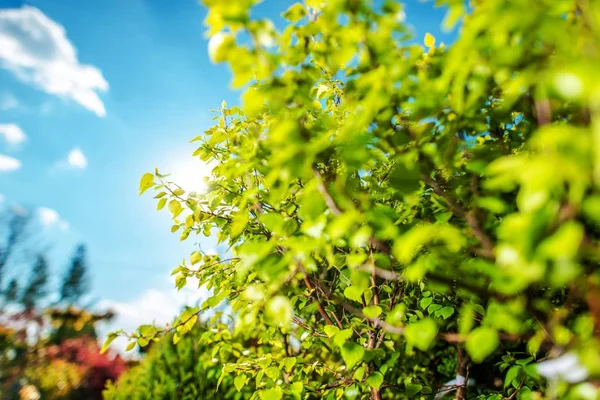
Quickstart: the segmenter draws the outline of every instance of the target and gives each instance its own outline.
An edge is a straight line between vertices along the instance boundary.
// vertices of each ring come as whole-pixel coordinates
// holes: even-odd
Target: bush
[[[193,276],[213,291],[202,307],[186,310],[174,323],[177,339],[189,331],[188,321],[227,300],[235,316],[235,323],[216,330],[258,343],[223,369],[241,383],[254,382],[259,399],[308,398],[415,399],[453,391],[457,399],[595,398],[600,365],[600,178],[599,121],[600,10],[598,2],[567,0],[473,1],[467,9],[462,1],[437,1],[447,6],[449,26],[462,21],[457,42],[444,46],[427,33],[423,45],[414,42],[403,20],[402,5],[391,1],[309,1],[291,6],[283,15],[289,23],[278,33],[271,22],[249,17],[253,0],[226,2],[207,0],[211,60],[230,63],[234,87],[244,88],[241,107],[220,106],[216,125],[194,140],[200,143],[194,155],[213,166],[207,193],[188,193],[157,171],[142,176],[140,193],[154,187],[159,209],[167,207],[180,238],[214,232],[232,251],[226,258],[195,252],[174,271],[179,289]],[[163,333],[164,329],[143,327],[129,337],[143,346]]]
[[[232,377],[227,377],[219,384],[223,365],[218,353],[224,356],[225,352],[217,352],[211,345],[214,339],[209,339],[213,334],[198,326],[174,345],[172,335],[160,342],[152,345],[149,351],[137,366],[133,367],[120,377],[117,383],[109,383],[103,394],[105,400],[170,399],[192,400],[208,398],[241,399],[250,397],[248,393],[240,393],[235,389]]]

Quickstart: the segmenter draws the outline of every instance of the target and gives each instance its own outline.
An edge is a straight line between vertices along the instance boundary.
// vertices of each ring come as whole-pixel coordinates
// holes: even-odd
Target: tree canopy
[[[251,381],[255,388],[251,398],[402,399],[430,398],[450,392],[458,399],[596,398],[600,365],[600,100],[600,2],[582,0],[472,0],[438,0],[448,11],[443,27],[460,29],[455,43],[443,45],[430,34],[414,39],[405,23],[402,5],[394,1],[312,0],[292,5],[283,15],[288,22],[281,31],[271,22],[250,17],[255,0],[206,1],[210,59],[228,64],[233,74],[232,86],[243,90],[240,107],[223,104],[216,111],[215,125],[194,140],[199,144],[194,156],[213,166],[206,193],[187,193],[159,171],[143,175],[139,193],[155,188],[158,208],[172,213],[173,229],[184,241],[191,235],[215,235],[230,248],[225,256],[194,252],[173,271],[179,289],[195,276],[212,294],[199,308],[188,308],[167,328],[144,326],[128,336],[142,346],[169,330],[177,342],[202,314],[226,300],[234,316],[230,324],[215,325],[214,333],[252,339],[259,344],[224,366],[223,376],[234,376],[241,388]],[[213,352],[232,351],[226,342],[215,342]]]

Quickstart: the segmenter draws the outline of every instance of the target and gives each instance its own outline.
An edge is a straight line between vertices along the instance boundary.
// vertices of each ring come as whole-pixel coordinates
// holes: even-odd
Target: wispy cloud
[[[11,172],[19,169],[22,165],[21,161],[15,158],[0,154],[0,172]]]
[[[15,97],[10,93],[7,92],[0,95],[0,110],[7,111],[19,107],[19,102],[16,97]]]
[[[18,145],[24,142],[27,138],[27,137],[20,127],[13,123],[9,123],[7,124],[0,124],[0,135],[8,144],[13,145]]]
[[[185,288],[178,292],[174,288],[166,290],[149,289],[129,302],[120,302],[109,300],[104,300],[98,303],[98,307],[104,310],[109,309],[116,313],[116,318],[111,323],[106,331],[123,329],[127,332],[135,331],[138,326],[145,324],[150,324],[155,323],[159,326],[171,321],[182,309],[183,305],[193,305],[202,299],[208,298],[208,291],[204,289],[199,289],[193,290]],[[127,345],[127,341],[123,338],[114,341],[112,347],[123,353]]]
[[[51,227],[56,226],[63,230],[69,229],[69,224],[61,218],[59,214],[56,210],[46,207],[40,207],[37,211],[40,223],[43,227],[47,228]]]
[[[29,6],[22,6],[21,8],[0,10],[0,65],[15,74],[19,79],[36,87],[50,94],[72,99],[87,109],[102,117],[106,116],[106,109],[98,94],[99,91],[107,91],[110,86],[96,66],[81,64],[77,57],[77,51],[67,37],[64,27],[46,16],[42,11],[35,7]]]

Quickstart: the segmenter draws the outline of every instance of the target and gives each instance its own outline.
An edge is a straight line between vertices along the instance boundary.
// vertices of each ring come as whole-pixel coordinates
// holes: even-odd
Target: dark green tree
[[[39,255],[32,269],[30,279],[21,296],[21,304],[28,310],[34,309],[43,298],[47,295],[48,273],[48,265],[46,260],[43,256]]]
[[[18,291],[19,287],[18,282],[16,279],[12,279],[7,286],[4,292],[4,297],[5,303],[10,303],[16,300],[18,296]]]
[[[25,236],[27,226],[30,217],[28,213],[13,209],[3,213],[3,214],[0,218],[4,225],[0,234],[0,284],[2,284],[2,280],[9,260],[16,251],[19,244]]]
[[[60,301],[69,304],[76,304],[87,291],[89,286],[88,281],[88,277],[86,257],[86,249],[84,245],[79,245],[76,250],[70,266],[63,280],[60,293]]]

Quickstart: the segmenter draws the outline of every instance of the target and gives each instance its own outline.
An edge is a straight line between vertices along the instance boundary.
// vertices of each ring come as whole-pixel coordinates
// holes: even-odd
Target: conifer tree
[[[32,269],[29,281],[22,294],[21,301],[22,305],[28,310],[34,309],[38,305],[39,301],[45,297],[47,293],[48,275],[48,265],[46,259],[41,255],[39,255]]]
[[[81,298],[88,290],[88,277],[86,255],[86,249],[84,245],[80,244],[76,250],[70,266],[63,280],[60,293],[60,301],[65,303],[72,304],[78,303]]]

